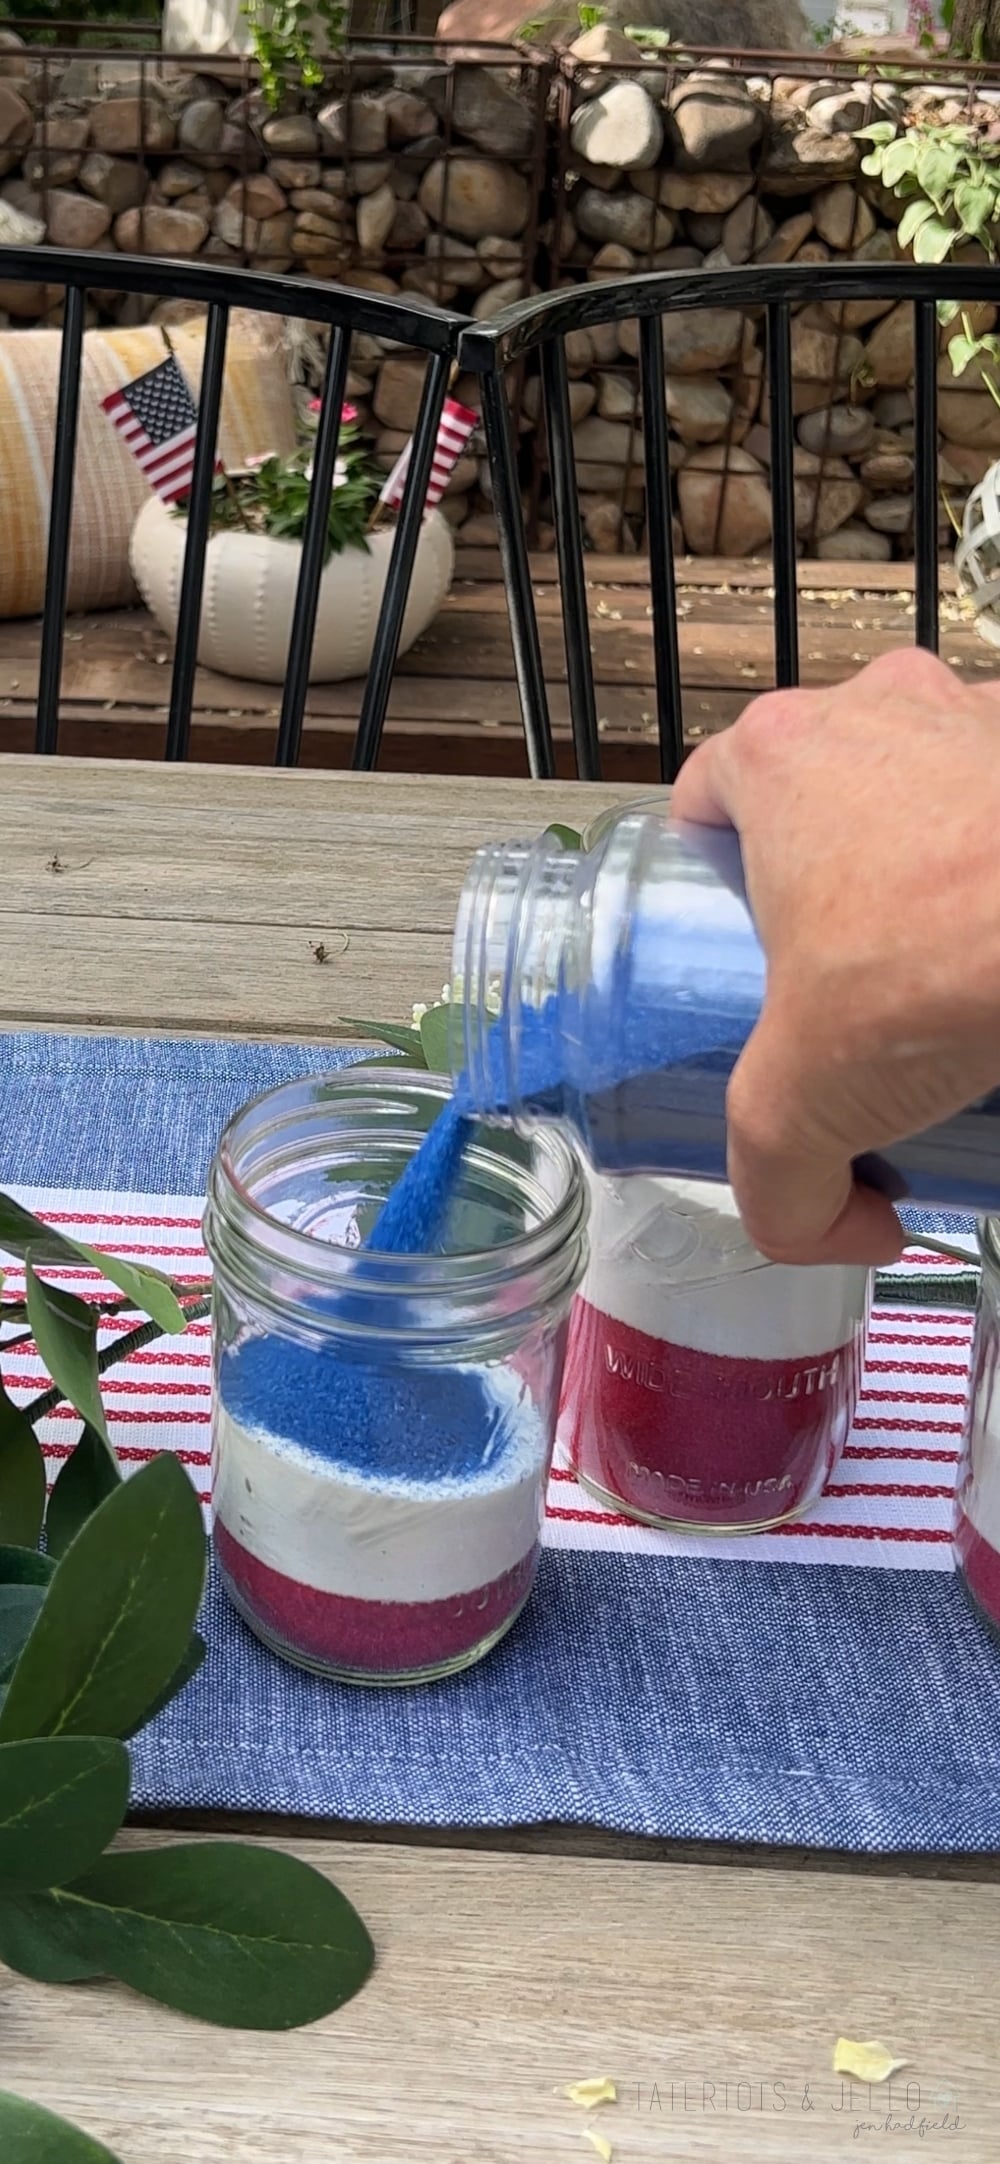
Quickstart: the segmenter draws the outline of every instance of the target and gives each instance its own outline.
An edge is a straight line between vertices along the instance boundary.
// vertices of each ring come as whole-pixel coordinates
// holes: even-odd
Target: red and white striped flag
[[[439,503],[455,465],[479,421],[479,414],[453,398],[446,398],[438,430],[425,505],[425,509],[432,509]],[[379,494],[379,501],[391,508],[398,508],[403,496],[412,450],[412,437],[388,476]]]
[[[192,394],[174,355],[170,355],[153,369],[108,395],[100,403],[136,460],[153,490],[167,503],[174,503],[191,489],[198,413]],[[222,473],[222,463],[217,457],[215,471]]]

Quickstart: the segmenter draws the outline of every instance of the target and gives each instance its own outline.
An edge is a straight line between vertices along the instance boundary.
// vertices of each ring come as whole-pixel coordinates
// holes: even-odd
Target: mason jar
[[[365,1247],[383,1201],[451,1095],[446,1081],[383,1062],[286,1084],[247,1105],[227,1127],[211,1170],[205,1234],[214,1269],[213,1540],[229,1597],[257,1635],[281,1656],[333,1678],[371,1684],[408,1683],[445,1676],[483,1657],[509,1629],[527,1599],[535,1577],[571,1301],[585,1264],[587,1197],[574,1153],[556,1133],[525,1140],[487,1125],[471,1130],[439,1252],[406,1256]]]
[[[869,1273],[846,1265],[800,1268],[769,1263],[744,1233],[731,1190],[719,1185],[636,1176],[619,1181],[591,1174],[591,1260],[571,1318],[559,1437],[579,1482],[602,1503],[648,1523],[691,1533],[764,1531],[811,1508],[832,1475],[850,1431],[858,1392],[869,1301]]]
[[[955,1548],[958,1567],[967,1589],[979,1611],[995,1629],[1000,1630],[1000,1379],[997,1372],[1000,1353],[1000,1219],[987,1217],[979,1227],[981,1268],[972,1356],[971,1380],[964,1439],[957,1478]]]

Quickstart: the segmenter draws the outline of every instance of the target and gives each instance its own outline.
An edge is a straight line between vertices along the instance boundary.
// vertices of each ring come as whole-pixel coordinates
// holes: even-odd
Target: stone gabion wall
[[[899,202],[862,173],[857,130],[873,119],[969,119],[1000,136],[1000,88],[935,74],[926,60],[880,72],[849,54],[742,68],[726,61],[645,59],[616,29],[599,25],[562,56],[491,54],[489,59],[367,52],[331,64],[322,91],[269,110],[245,61],[207,63],[27,52],[11,31],[0,32],[0,239],[233,262],[355,283],[486,316],[529,292],[659,268],[896,258]],[[912,544],[912,324],[910,308],[877,301],[800,308],[792,325],[800,543],[811,554],[870,560],[908,555]],[[703,309],[666,321],[667,401],[679,544],[696,554],[741,556],[766,549],[770,533],[768,395],[762,325],[752,314]],[[596,549],[640,548],[643,540],[642,424],[637,385],[637,325],[627,322],[569,338],[570,391],[586,537]],[[954,511],[1000,450],[1000,410],[975,373],[955,382],[943,334],[939,392],[942,494]],[[413,426],[423,369],[415,357],[371,339],[356,339],[349,389],[380,462],[389,467]],[[551,544],[538,380],[530,372],[511,387],[523,441],[526,497],[542,545]],[[493,539],[487,471],[476,440],[454,474],[445,509],[470,541]],[[58,316],[58,289],[0,285],[6,321],[46,322]],[[105,291],[93,295],[94,317],[136,320],[155,308]],[[976,327],[991,328],[995,310],[978,309]]]
[[[321,93],[287,97],[278,113],[270,110],[247,63],[215,58],[202,64],[140,56],[72,56],[24,48],[14,32],[0,30],[0,240],[211,261],[334,280],[485,316],[533,289],[541,188],[544,184],[550,65],[529,58],[471,67],[374,55],[331,62]],[[357,336],[347,388],[379,463],[388,471],[413,428],[423,382],[423,359],[380,340]],[[0,325],[58,322],[62,307],[59,288],[0,282]],[[456,525],[489,507],[479,488],[481,443],[452,474],[444,509]],[[90,298],[90,321],[169,320],[174,306],[97,289]],[[317,383],[323,357],[309,333],[296,347],[306,391]],[[487,514],[479,538],[495,537]]]

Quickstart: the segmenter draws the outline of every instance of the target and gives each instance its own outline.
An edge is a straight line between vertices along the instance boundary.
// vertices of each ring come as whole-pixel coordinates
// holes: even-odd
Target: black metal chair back
[[[0,281],[61,287],[65,291],[35,743],[38,753],[58,750],[61,681],[86,293],[98,289],[198,302],[208,313],[186,544],[165,743],[167,761],[188,757],[212,490],[230,313],[235,307],[277,317],[300,318],[327,327],[330,333],[308,508],[275,751],[275,764],[296,765],[299,757],[342,407],[353,334],[366,334],[412,346],[426,356],[425,376],[406,482],[353,749],[352,767],[370,771],[377,762],[441,414],[464,317],[399,298],[225,266],[43,248],[0,247]]]
[[[464,333],[460,350],[462,367],[482,378],[483,414],[511,624],[516,676],[532,773],[546,779],[556,771],[514,438],[504,381],[507,370],[537,352],[547,439],[571,717],[578,771],[581,779],[600,779],[601,768],[583,542],[574,454],[565,340],[568,333],[637,318],[660,769],[663,780],[672,781],[685,755],[670,490],[663,319],[676,311],[721,309],[763,313],[766,320],[773,541],[775,674],[778,687],[796,685],[799,674],[791,315],[800,304],[910,300],[914,311],[914,519],[917,644],[938,650],[938,503],[937,416],[938,303],[1000,302],[1000,269],[860,264],[767,266],[641,275],[620,281],[589,283],[516,305]]]

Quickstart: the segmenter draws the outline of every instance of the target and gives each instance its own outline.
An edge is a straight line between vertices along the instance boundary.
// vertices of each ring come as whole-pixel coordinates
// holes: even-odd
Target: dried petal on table
[[[588,2127],[583,2129],[584,2138],[589,2142],[602,2160],[604,2164],[612,2164],[613,2150],[612,2143],[594,2127]]]
[[[908,2063],[905,2059],[895,2057],[887,2047],[878,2041],[854,2041],[841,2037],[835,2044],[833,2056],[833,2070],[835,2074],[844,2074],[865,2084],[879,2084]]]
[[[567,2087],[560,2092],[570,2101],[588,2111],[604,2103],[614,2103],[617,2099],[616,2084],[608,2077],[593,2077]]]

